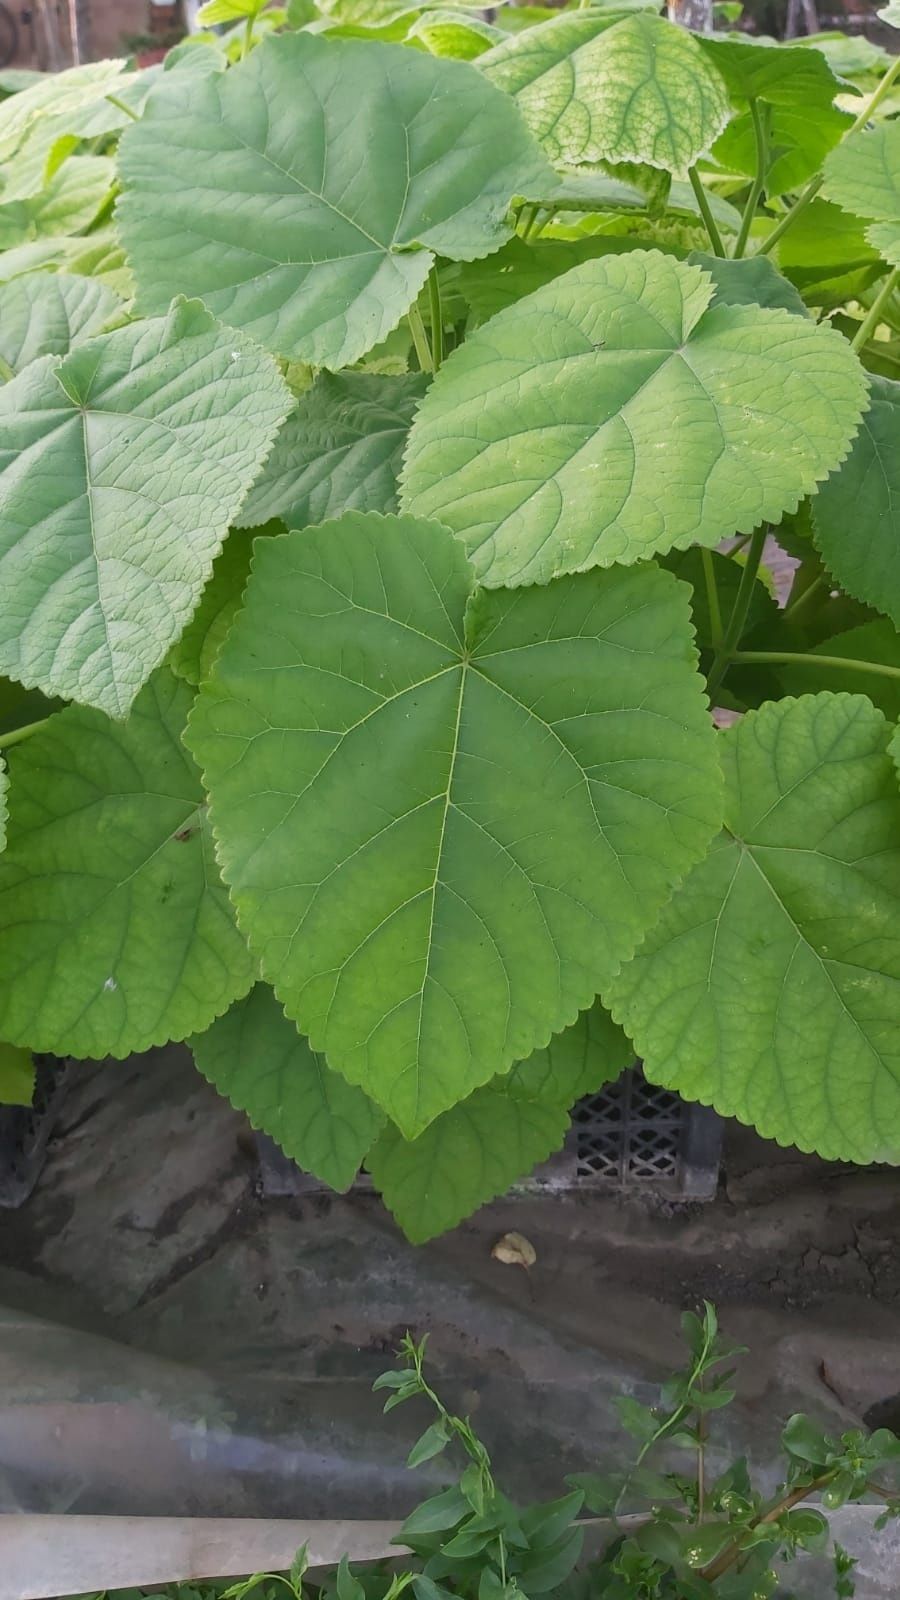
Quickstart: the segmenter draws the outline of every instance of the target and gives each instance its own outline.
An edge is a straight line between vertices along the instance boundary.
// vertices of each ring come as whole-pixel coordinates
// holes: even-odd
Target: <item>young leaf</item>
[[[824,196],[851,213],[872,220],[865,234],[871,245],[894,266],[900,265],[900,121],[890,120],[845,139],[828,157],[825,164]]]
[[[713,547],[725,536],[780,517],[843,459],[865,403],[867,380],[843,336],[783,310],[709,304],[714,289],[710,275],[657,252],[636,252],[585,263],[499,315],[472,335],[445,363],[422,403],[410,434],[401,493],[404,509],[442,521],[464,541],[480,579],[490,586],[542,583],[562,572],[637,560],[696,542]]]
[[[454,1226],[481,1205],[502,1194],[562,1144],[569,1121],[569,1108],[583,1095],[616,1078],[633,1057],[632,1047],[600,1006],[585,1011],[572,1026],[550,1040],[550,1044],[436,1118],[417,1139],[406,1141],[392,1124],[384,1128],[366,1163],[381,1196],[411,1242],[422,1243]]]
[[[299,33],[265,40],[246,60],[222,76],[166,84],[151,96],[143,119],[126,130],[120,144],[120,171],[125,193],[116,213],[144,312],[159,311],[175,293],[196,294],[229,324],[247,329],[278,354],[334,369],[352,363],[385,337],[419,294],[436,253],[463,261],[489,253],[510,237],[509,202],[552,176],[514,106],[471,66],[399,46]]]
[[[822,486],[813,506],[814,537],[825,563],[843,589],[856,598],[875,606],[900,627],[900,383],[874,375],[870,380],[871,400],[847,460]]]
[[[315,1049],[383,1106],[407,1137],[565,1026],[630,952],[680,874],[704,848],[719,815],[715,746],[694,664],[685,591],[654,568],[589,575],[535,591],[478,595],[461,546],[438,524],[350,512],[339,522],[258,544],[245,602],[196,705],[189,740],[207,774],[224,871],[262,970]]]
[[[102,283],[88,278],[61,273],[39,272],[14,279],[0,287],[0,357],[14,373],[43,356],[64,356],[75,345],[99,333],[121,307],[120,297]]]
[[[441,1493],[419,1504],[406,1520],[396,1541],[400,1544],[435,1533],[441,1533],[456,1526],[470,1511],[470,1506],[459,1486],[454,1485]]]
[[[242,335],[221,328],[199,304],[181,302],[164,318],[134,323],[81,345],[61,360],[44,356],[0,389],[0,578],[17,602],[0,610],[0,669],[28,684],[124,717],[141,685],[163,658],[195,608],[230,522],[292,401],[271,358]]]
[[[450,1441],[451,1436],[444,1420],[440,1419],[429,1426],[410,1451],[406,1463],[407,1467],[413,1469],[440,1454]]]
[[[336,1590],[337,1600],[366,1600],[365,1589],[358,1579],[352,1573],[348,1559],[345,1554],[341,1559],[336,1576]]]
[[[448,9],[426,10],[416,17],[406,36],[406,43],[419,42],[433,55],[465,60],[472,60],[483,54],[505,37],[502,30],[484,21],[480,15],[467,16],[458,10]]]
[[[35,1077],[32,1051],[0,1042],[0,1108],[11,1105],[18,1106],[31,1106],[34,1095]]]
[[[242,507],[238,525],[251,526],[273,517],[281,518],[289,528],[307,526],[334,518],[349,510],[388,512],[397,510],[397,484],[405,442],[417,402],[424,395],[428,380],[421,373],[393,376],[350,371],[336,375],[322,373],[309,391],[301,397],[279,433],[271,453]]]
[[[216,868],[199,775],[180,741],[191,694],[163,668],[144,689],[125,724],[112,723],[99,712],[71,706],[52,717],[46,727],[10,750],[10,811],[7,849],[0,858],[0,1038],[41,1051],[85,1057],[123,1056],[203,1029],[253,982],[253,969]]]
[[[642,162],[683,177],[721,131],[730,115],[728,97],[722,77],[706,57],[694,36],[648,11],[627,15],[596,9],[561,16],[513,37],[479,59],[478,66],[491,80],[514,97],[526,121],[556,165],[594,164],[604,160]]]
[[[824,694],[766,705],[720,736],[726,776],[726,830],[705,861],[690,874],[637,954],[612,984],[611,1009],[633,1036],[649,1078],[756,1126],[763,1135],[837,1160],[900,1160],[900,934],[900,796],[887,747],[890,728],[865,697]]]

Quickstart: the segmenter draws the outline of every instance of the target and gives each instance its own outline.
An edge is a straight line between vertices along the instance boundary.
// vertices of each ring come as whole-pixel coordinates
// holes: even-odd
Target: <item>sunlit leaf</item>
[[[653,567],[566,579],[547,589],[478,595],[461,546],[436,524],[350,512],[340,521],[258,544],[243,607],[199,696],[189,736],[210,789],[221,863],[263,974],[316,1051],[378,1101],[409,1137],[457,1101],[543,1044],[591,1000],[650,923],[674,881],[705,847],[719,817],[714,741],[695,667],[685,588]]]
[[[866,401],[866,379],[846,341],[834,331],[780,309],[710,304],[714,286],[708,274],[656,252],[634,252],[587,262],[491,319],[447,359],[422,403],[410,436],[400,496],[405,510],[442,521],[464,542],[481,580],[492,586],[543,582],[561,572],[632,561],[693,543],[715,546],[724,537],[777,519],[843,459]]]

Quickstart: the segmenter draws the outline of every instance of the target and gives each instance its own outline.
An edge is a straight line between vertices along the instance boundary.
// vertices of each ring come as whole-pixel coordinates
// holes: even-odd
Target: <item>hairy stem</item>
[[[408,321],[420,367],[423,372],[433,373],[435,369],[431,346],[418,305],[414,302],[407,313]]]
[[[140,120],[139,113],[130,107],[121,99],[113,93],[107,91],[105,98],[108,102],[128,116],[131,119],[136,121]]]
[[[768,104],[760,105],[758,98],[753,98],[750,102],[756,145],[756,171],[742,217],[740,228],[734,247],[733,256],[737,260],[743,256],[766,179],[768,167],[769,133],[770,110]]]
[[[727,253],[724,248],[720,233],[710,207],[708,196],[695,167],[691,167],[688,174],[695,197],[714,253],[718,256],[725,258]]]
[[[713,646],[716,651],[721,647],[723,636],[723,622],[718,588],[711,551],[701,547],[701,558],[709,611]]]
[[[711,702],[733,660],[737,659],[736,650],[743,632],[767,535],[767,529],[764,525],[753,533],[734,606],[721,645],[714,658],[708,680],[708,692]]]
[[[896,679],[900,678],[900,667],[855,658],[786,651],[744,651],[736,650],[731,653],[730,660],[739,663],[749,664],[758,663],[783,664],[787,663],[862,672]]]
[[[805,607],[811,597],[817,594],[823,586],[828,585],[831,581],[828,574],[821,573],[798,594],[797,598],[787,605],[784,612],[785,621],[792,619],[801,608]]]
[[[900,267],[895,267],[889,274],[851,342],[851,348],[858,353],[877,329],[884,309],[890,300],[900,280]]]
[[[443,317],[440,287],[436,263],[430,269],[428,282],[431,328],[431,346],[432,366],[435,373],[439,370],[444,358],[444,340]]]
[[[47,717],[28,725],[24,725],[0,736],[0,750],[6,750],[26,740],[47,725],[51,719]]]

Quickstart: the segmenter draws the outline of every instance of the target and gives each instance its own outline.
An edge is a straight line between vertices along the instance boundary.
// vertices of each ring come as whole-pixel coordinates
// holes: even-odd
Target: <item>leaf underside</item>
[[[409,1138],[463,1096],[546,1042],[592,1000],[655,916],[672,883],[703,850],[719,818],[715,746],[696,669],[685,588],[653,568],[566,579],[546,589],[473,595],[473,575],[459,544],[440,526],[410,519],[348,513],[340,522],[258,543],[244,604],[191,718],[190,744],[205,772],[224,874],[262,971],[313,1048],[379,1103]]]

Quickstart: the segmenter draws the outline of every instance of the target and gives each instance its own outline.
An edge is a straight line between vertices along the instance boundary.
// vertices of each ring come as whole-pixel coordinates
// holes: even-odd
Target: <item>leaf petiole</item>
[[[851,342],[851,347],[854,351],[859,352],[877,328],[882,318],[882,313],[889,302],[900,280],[900,267],[895,267],[887,277]]]
[[[432,350],[418,304],[414,302],[409,308],[407,317],[420,368],[423,372],[432,373],[436,370]]]
[[[435,373],[439,370],[444,358],[444,335],[442,301],[436,262],[431,268],[428,281],[431,328],[431,347],[432,369]]]
[[[896,679],[900,678],[900,668],[852,657],[843,657],[812,653],[802,653],[787,651],[745,651],[735,650],[730,655],[730,661],[747,664],[765,664],[792,663],[796,664],[864,672]]]
[[[725,258],[727,254],[723,244],[721,236],[710,206],[708,196],[695,167],[690,167],[688,175],[713,251],[717,256]]]
[[[754,531],[732,611],[720,648],[716,653],[709,675],[707,689],[711,702],[731,663],[736,659],[736,648],[742,635],[753,594],[753,590],[767,537],[767,529],[764,525]]]
[[[5,734],[0,735],[0,750],[6,750],[26,740],[46,726],[50,722],[50,717],[46,717],[31,724],[24,725]]]
[[[769,138],[771,109],[767,102],[761,106],[758,98],[754,97],[750,102],[756,145],[756,171],[744,210],[733,252],[734,260],[743,257],[753,221],[764,186],[768,170]]]

